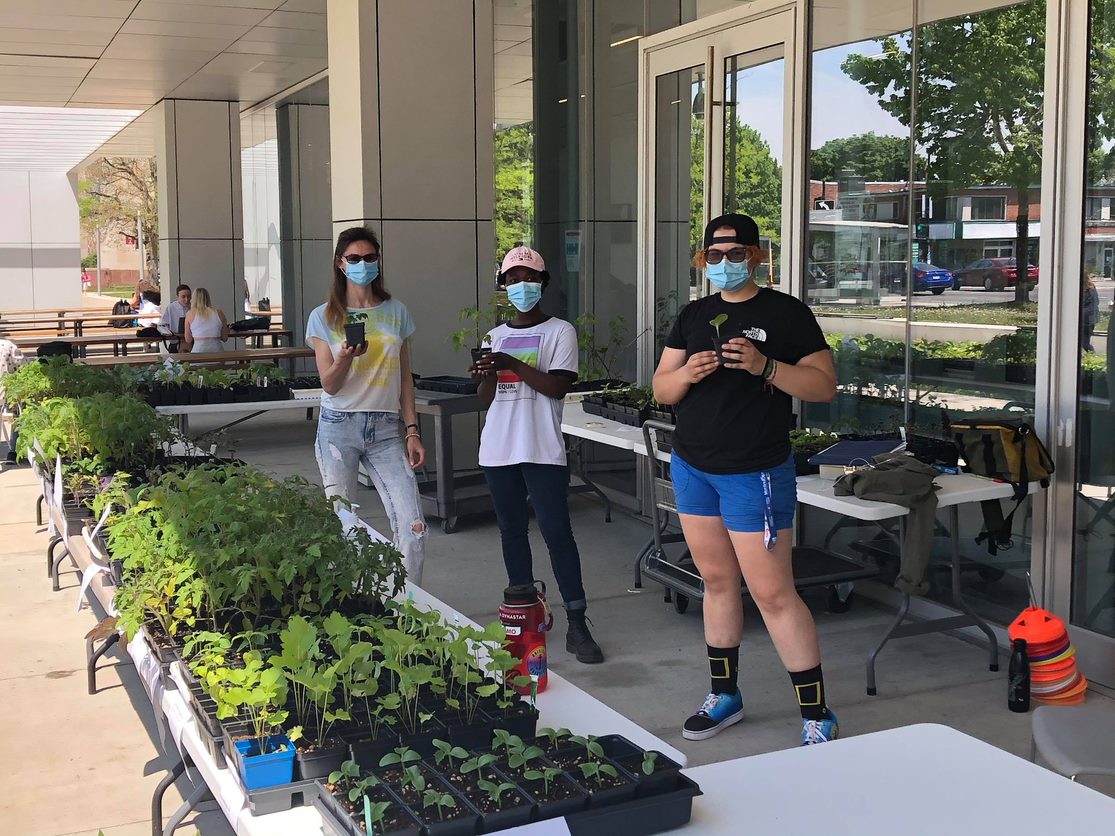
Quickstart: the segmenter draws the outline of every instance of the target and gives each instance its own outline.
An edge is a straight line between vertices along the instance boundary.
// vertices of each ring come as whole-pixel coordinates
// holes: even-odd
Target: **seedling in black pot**
[[[349,347],[359,347],[366,343],[365,322],[355,322],[345,324],[345,341]]]

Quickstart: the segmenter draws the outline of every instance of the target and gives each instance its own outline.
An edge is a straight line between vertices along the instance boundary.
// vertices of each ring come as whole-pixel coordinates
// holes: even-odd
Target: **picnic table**
[[[62,333],[72,331],[74,336],[81,336],[86,325],[110,327],[113,321],[126,319],[133,320],[137,317],[134,313],[122,314],[114,314],[110,312],[102,313],[83,313],[59,316],[51,314],[41,317],[13,317],[0,315],[0,335],[7,333],[27,332],[35,330],[55,330]]]
[[[47,343],[58,341],[66,342],[78,348],[78,356],[85,357],[90,346],[112,347],[113,356],[128,356],[128,346],[135,344],[147,345],[157,342],[177,342],[182,338],[178,335],[161,335],[157,337],[141,337],[136,334],[136,329],[123,329],[110,333],[76,336],[40,335],[11,337],[10,341],[23,350],[34,350]],[[285,340],[289,346],[293,341],[293,332],[288,329],[259,329],[244,331],[230,331],[230,339],[255,340],[254,347],[262,349],[264,338],[271,337],[271,347],[280,347],[281,341]]]

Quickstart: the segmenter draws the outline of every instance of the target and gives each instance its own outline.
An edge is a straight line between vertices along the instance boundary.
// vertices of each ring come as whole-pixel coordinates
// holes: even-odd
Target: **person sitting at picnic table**
[[[137,316],[137,324],[139,328],[155,327],[159,324],[161,313],[159,308],[161,300],[159,292],[152,290],[145,290],[140,293],[140,300],[138,304],[133,303],[133,309]]]
[[[176,298],[171,301],[163,312],[158,326],[161,333],[171,335],[183,333],[185,317],[191,306],[192,292],[191,288],[185,284],[179,284],[176,289]]]
[[[223,311],[212,306],[210,296],[206,288],[199,287],[194,291],[191,307],[185,318],[184,350],[193,353],[206,353],[223,351],[223,343],[229,339],[229,328]]]

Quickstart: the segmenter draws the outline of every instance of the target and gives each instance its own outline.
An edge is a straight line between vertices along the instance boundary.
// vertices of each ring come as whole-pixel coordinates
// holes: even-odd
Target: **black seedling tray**
[[[249,808],[254,816],[261,816],[281,812],[300,807],[310,806],[319,793],[319,786],[317,780],[306,780],[278,786],[248,791]]]
[[[591,807],[578,813],[567,815],[566,821],[572,836],[645,836],[668,831],[684,826],[691,819],[693,798],[702,793],[697,784],[684,775],[677,775],[677,782],[670,791],[655,795],[650,795],[612,806]]]
[[[431,391],[435,391],[453,394],[474,394],[478,387],[478,382],[470,377],[463,377],[442,375],[419,378],[416,384],[416,388]]]

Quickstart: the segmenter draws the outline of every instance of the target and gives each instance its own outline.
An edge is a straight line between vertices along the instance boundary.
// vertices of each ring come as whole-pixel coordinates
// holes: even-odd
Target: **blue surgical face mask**
[[[521,281],[507,286],[507,292],[508,300],[521,312],[525,313],[533,309],[540,301],[542,294],[542,284],[538,282]]]
[[[347,277],[354,283],[361,286],[365,286],[373,282],[379,275],[379,266],[378,262],[368,263],[364,261],[359,261],[354,264],[345,262],[345,272]]]
[[[742,287],[750,277],[748,261],[734,263],[725,258],[719,264],[706,264],[706,274],[710,282],[722,291],[735,291]]]

